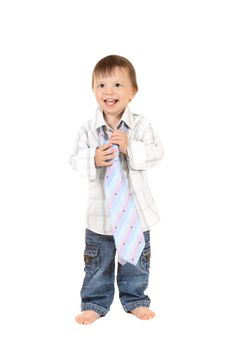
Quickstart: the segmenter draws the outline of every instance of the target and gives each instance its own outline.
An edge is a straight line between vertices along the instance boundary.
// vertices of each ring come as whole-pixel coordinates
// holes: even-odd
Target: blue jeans
[[[81,292],[82,303],[81,310],[94,310],[103,317],[109,310],[113,300],[114,294],[115,268],[115,258],[116,250],[113,236],[97,234],[86,228],[86,245],[84,254],[85,268],[85,276]],[[119,292],[120,301],[125,311],[129,312],[140,306],[149,307],[150,303],[149,297],[144,294],[148,284],[150,261],[150,231],[144,232],[145,242],[145,246],[140,258],[136,266],[129,263],[122,265],[118,263],[117,270],[117,281]]]

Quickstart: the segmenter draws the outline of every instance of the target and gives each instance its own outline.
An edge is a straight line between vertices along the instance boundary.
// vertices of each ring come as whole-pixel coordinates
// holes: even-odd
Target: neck
[[[113,129],[115,129],[121,119],[121,115],[117,116],[108,115],[104,114],[104,118],[107,124]]]
[[[123,111],[121,114],[117,116],[115,115],[108,115],[110,114],[106,115],[104,112],[104,118],[106,122],[111,128],[116,129],[114,128],[118,125],[123,113]]]

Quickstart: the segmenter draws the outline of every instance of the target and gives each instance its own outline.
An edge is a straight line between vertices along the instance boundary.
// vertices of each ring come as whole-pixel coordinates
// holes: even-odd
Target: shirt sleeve
[[[89,147],[88,142],[88,136],[87,132],[83,127],[77,134],[73,153],[70,157],[70,164],[74,170],[77,170],[82,177],[87,177],[89,181],[90,180],[94,180],[96,179],[96,175],[95,156],[96,147]]]
[[[163,147],[160,141],[158,135],[154,131],[150,123],[148,123],[145,130],[143,134],[142,140],[131,140],[128,145],[127,150],[128,155],[127,158],[129,166],[134,170],[145,170],[153,167],[159,164],[163,156],[164,150],[163,152]]]

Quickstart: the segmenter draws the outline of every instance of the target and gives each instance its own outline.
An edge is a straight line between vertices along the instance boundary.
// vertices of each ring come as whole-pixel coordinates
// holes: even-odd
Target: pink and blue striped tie
[[[106,168],[104,183],[105,196],[113,230],[113,234],[118,256],[118,261],[123,265],[127,262],[136,265],[144,248],[145,244],[143,231],[135,203],[134,204],[133,194],[130,192],[128,180],[123,170],[119,157],[119,148],[117,144],[112,146],[117,149],[116,156],[113,161],[112,165]],[[101,126],[101,136],[104,144],[108,142],[108,137]]]

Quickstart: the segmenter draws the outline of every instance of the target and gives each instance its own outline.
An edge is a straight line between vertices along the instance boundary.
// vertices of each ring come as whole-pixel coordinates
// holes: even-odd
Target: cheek
[[[94,93],[95,95],[96,100],[100,100],[101,94],[96,92]]]

